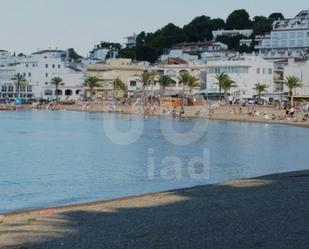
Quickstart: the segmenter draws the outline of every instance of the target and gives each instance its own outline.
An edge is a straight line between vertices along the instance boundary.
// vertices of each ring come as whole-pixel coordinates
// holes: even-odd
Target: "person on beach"
[[[179,115],[179,117],[182,118],[185,113],[184,107],[182,105]]]

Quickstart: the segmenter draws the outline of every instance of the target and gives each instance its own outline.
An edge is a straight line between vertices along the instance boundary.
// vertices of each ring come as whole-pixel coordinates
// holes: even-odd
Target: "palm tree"
[[[161,89],[161,95],[164,96],[165,94],[166,87],[171,86],[169,85],[173,84],[174,81],[172,79],[169,75],[163,75],[159,78],[159,82]]]
[[[179,83],[183,85],[182,103],[182,105],[184,104],[185,94],[186,87],[189,83],[191,75],[186,71],[183,72],[182,71],[178,77]]]
[[[58,101],[58,96],[59,92],[58,91],[59,87],[64,85],[66,83],[64,83],[62,78],[58,77],[55,77],[51,79],[51,84],[54,85],[55,89],[56,101]]]
[[[254,85],[256,86],[252,89],[255,90],[257,94],[259,99],[260,99],[263,92],[267,92],[267,90],[268,86],[265,84],[261,84],[259,83]]]
[[[189,94],[190,98],[192,95],[192,91],[195,87],[196,88],[200,86],[200,80],[197,78],[191,75],[190,74],[189,80],[187,84],[189,88]]]
[[[229,75],[225,73],[220,73],[222,74],[216,74],[216,80],[218,81],[217,84],[219,85],[219,89],[220,99],[221,97],[222,87],[225,81],[230,79]]]
[[[14,82],[15,80],[15,84],[16,92],[17,96],[15,97],[19,98],[20,96],[20,90],[21,86],[26,85],[27,83],[26,79],[25,78],[22,74],[19,73],[15,75],[12,79]]]
[[[291,105],[292,107],[294,103],[293,98],[293,93],[295,89],[301,87],[300,79],[298,77],[294,76],[290,76],[286,77],[286,81],[285,84],[288,88],[289,90],[289,96],[291,99]]]
[[[140,76],[140,80],[142,84],[142,98],[145,102],[146,93],[144,92],[146,92],[146,88],[150,85],[151,85],[154,78],[154,76],[151,72],[147,71],[144,71],[142,75]]]
[[[101,85],[97,82],[101,81],[96,77],[94,76],[89,76],[91,77],[87,77],[85,81],[85,86],[88,87],[90,94],[90,101],[92,101],[93,94],[94,90],[95,87],[99,87]]]
[[[226,104],[227,104],[229,100],[228,99],[228,93],[231,89],[232,88],[237,87],[236,83],[232,80],[230,78],[226,79],[225,81],[223,81],[221,86],[224,91],[224,96]]]
[[[127,86],[126,85],[122,80],[117,77],[117,78],[113,80],[112,84],[113,84],[114,97],[115,99],[117,90],[119,90],[123,92],[125,92],[127,90]]]
[[[155,70],[151,70],[153,71],[150,71],[150,75],[151,75],[150,79],[150,83],[151,87],[150,92],[151,97],[149,98],[151,98],[151,102],[153,102],[154,86],[156,83],[156,77],[158,74]]]

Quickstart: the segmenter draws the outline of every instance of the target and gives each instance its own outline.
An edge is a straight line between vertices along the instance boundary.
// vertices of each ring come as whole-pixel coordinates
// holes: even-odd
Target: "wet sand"
[[[60,248],[81,249],[137,248],[158,249],[170,248],[197,249],[205,248],[218,249],[293,248],[297,249],[308,248],[309,240],[309,171],[297,172],[273,175],[251,179],[234,181],[226,183],[158,193],[141,196],[89,204],[51,209],[30,211],[7,215],[0,217],[0,248],[7,249],[15,248],[24,249],[56,249]]]

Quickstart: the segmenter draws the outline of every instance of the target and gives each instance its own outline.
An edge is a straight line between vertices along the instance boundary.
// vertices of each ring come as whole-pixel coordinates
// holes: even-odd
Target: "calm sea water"
[[[203,134],[199,140],[184,146],[178,146],[171,143],[164,138],[160,129],[160,122],[170,118],[150,118],[143,120],[136,117],[120,115],[95,113],[28,111],[18,112],[0,112],[0,212],[5,212],[31,208],[46,207],[107,199],[125,196],[220,182],[228,180],[296,170],[309,169],[308,157],[309,139],[309,129],[278,125],[254,124],[212,121],[208,125],[207,132]],[[103,124],[112,124],[112,120],[116,122],[118,128],[123,131],[130,129],[132,120],[137,124],[142,122],[144,126],[142,136],[136,141],[129,145],[121,145],[110,140],[104,131]],[[208,177],[192,178],[188,172],[188,163],[193,158],[202,156],[204,151],[208,152],[207,158],[209,165]],[[188,120],[174,120],[173,124],[176,130],[182,132],[188,131],[196,121]],[[154,175],[149,176],[149,164],[154,166]],[[197,172],[202,171],[202,164],[196,163]],[[134,128],[136,133],[142,129],[138,126]],[[179,169],[176,176],[173,169]]]

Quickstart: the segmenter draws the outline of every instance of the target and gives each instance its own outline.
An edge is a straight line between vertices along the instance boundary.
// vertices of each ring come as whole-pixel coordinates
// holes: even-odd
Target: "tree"
[[[211,30],[218,30],[225,29],[226,24],[224,20],[220,18],[214,18],[216,19],[212,19],[210,20]]]
[[[140,77],[140,79],[139,79],[142,84],[142,97],[143,101],[145,101],[146,95],[146,88],[150,86],[152,83],[154,75],[153,76],[152,72],[148,71],[144,71],[142,75]]]
[[[278,12],[274,12],[276,13],[273,13],[268,17],[272,22],[278,20],[278,19],[282,20],[285,19],[283,14]]]
[[[217,37],[216,41],[221,42],[227,45],[230,50],[239,50],[240,46],[240,40],[246,38],[245,36],[241,35],[230,36],[226,35],[222,35]]]
[[[127,90],[127,86],[126,85],[122,80],[117,77],[117,78],[113,80],[112,84],[113,84],[114,95],[114,99],[116,96],[116,92],[120,90],[120,91],[125,92]]]
[[[193,89],[199,87],[200,85],[200,79],[199,79],[194,76],[190,75],[189,80],[187,84],[187,85],[189,89],[189,96],[192,97],[192,93]]]
[[[122,58],[128,58],[134,60],[136,60],[136,48],[125,48],[119,51],[119,56]]]
[[[252,23],[250,19],[249,13],[245,10],[244,9],[240,9],[232,12],[228,17],[226,23],[226,28],[229,29],[245,29],[252,28]]]
[[[151,74],[150,80],[151,80],[150,82],[151,88],[150,92],[151,96],[151,101],[152,103],[153,99],[154,86],[156,83],[156,78],[158,74],[157,71],[153,70],[151,71],[150,72],[150,76]]]
[[[59,87],[64,85],[65,84],[62,79],[63,78],[57,77],[55,77],[51,79],[51,84],[54,85],[55,89],[56,101],[58,101],[58,96],[59,92],[58,91]]]
[[[262,16],[255,16],[253,19],[253,26],[254,34],[257,35],[262,35],[266,33],[268,33],[272,31],[272,22],[269,18]]]
[[[237,87],[235,81],[231,80],[231,79],[228,74],[223,73],[215,75],[218,82],[219,88],[220,89],[220,88],[224,90],[224,94],[225,102],[228,103],[228,93],[231,89],[232,88]],[[219,89],[220,93],[221,93],[221,89],[220,91]]]
[[[95,87],[99,87],[100,86],[99,81],[100,81],[97,77],[93,76],[89,76],[91,77],[87,77],[85,81],[85,86],[88,87],[90,94],[90,101],[92,101],[93,94],[94,90]]]
[[[69,58],[75,61],[76,60],[83,58],[83,57],[77,54],[73,48],[69,48],[68,50]]]
[[[103,41],[95,47],[100,48],[105,48],[109,49],[113,48],[119,50],[121,49],[121,44],[119,43],[107,42]]]
[[[301,83],[299,82],[301,82],[299,78],[295,76],[289,76],[285,78],[287,79],[286,80],[285,85],[288,87],[289,91],[289,96],[291,100],[291,105],[292,107],[294,103],[293,98],[293,93],[295,89],[301,87]]]
[[[168,75],[163,75],[159,78],[159,82],[161,89],[161,96],[164,96],[165,95],[166,87],[167,87],[173,84],[174,82],[170,76]]]
[[[12,79],[14,81],[16,92],[16,97],[19,98],[20,98],[20,90],[21,86],[26,85],[27,83],[26,79],[25,78],[22,74],[19,73],[15,75]]]
[[[183,71],[183,73],[182,71],[178,77],[179,83],[183,85],[182,101],[182,105],[184,105],[185,93],[186,87],[188,84],[190,80],[191,75],[186,71]]]
[[[212,33],[212,27],[211,18],[208,16],[203,15],[195,18],[188,24],[183,27],[183,30],[187,37],[188,37],[188,41],[193,42],[208,40],[210,40],[213,38]]]
[[[221,99],[222,88],[224,84],[225,81],[229,79],[230,79],[228,75],[226,73],[222,73],[220,74],[216,74],[217,85],[219,86],[219,91],[220,97]]]
[[[253,88],[256,92],[258,96],[259,100],[261,97],[262,93],[267,92],[267,90],[268,86],[265,84],[261,84],[259,83],[254,85],[256,86]]]

